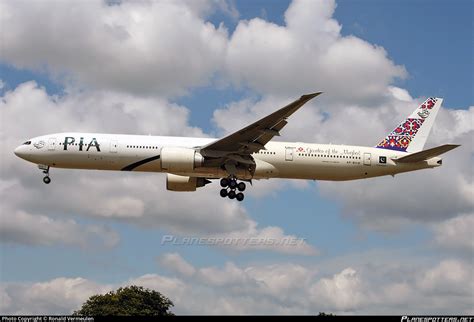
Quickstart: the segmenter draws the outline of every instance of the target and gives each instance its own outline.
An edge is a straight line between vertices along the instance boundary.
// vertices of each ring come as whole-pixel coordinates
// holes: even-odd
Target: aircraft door
[[[363,164],[366,165],[370,166],[371,164],[371,153],[364,153],[363,160]]]
[[[288,161],[293,161],[294,149],[294,147],[286,147],[285,150],[285,160]]]
[[[117,153],[118,149],[118,141],[116,140],[111,140],[110,145],[110,152],[113,153]]]
[[[56,142],[56,138],[49,138],[48,141],[48,149],[49,151],[53,151],[55,150]]]

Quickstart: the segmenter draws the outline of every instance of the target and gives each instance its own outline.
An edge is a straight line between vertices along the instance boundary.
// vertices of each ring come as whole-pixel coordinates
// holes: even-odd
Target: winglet
[[[301,96],[300,99],[301,100],[309,101],[310,100],[319,95],[323,93],[324,92],[315,92],[317,93],[306,94]]]

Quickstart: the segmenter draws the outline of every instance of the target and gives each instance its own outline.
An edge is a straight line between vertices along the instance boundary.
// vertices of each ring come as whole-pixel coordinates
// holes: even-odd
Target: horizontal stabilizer
[[[392,160],[398,163],[412,163],[424,161],[431,158],[438,156],[451,150],[460,146],[460,145],[451,144],[448,144],[444,145],[429,149],[414,153],[402,157],[397,159]]]

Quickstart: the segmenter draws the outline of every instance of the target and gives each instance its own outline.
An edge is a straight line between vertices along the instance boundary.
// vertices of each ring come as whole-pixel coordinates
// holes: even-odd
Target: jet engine
[[[181,176],[173,174],[167,173],[167,181],[166,186],[167,190],[174,191],[195,191],[198,187],[202,187],[211,182],[204,178],[191,177],[185,176]]]
[[[161,150],[161,162],[162,170],[169,172],[192,172],[196,168],[202,166],[204,162],[204,157],[193,149],[192,148],[174,147],[163,147]]]

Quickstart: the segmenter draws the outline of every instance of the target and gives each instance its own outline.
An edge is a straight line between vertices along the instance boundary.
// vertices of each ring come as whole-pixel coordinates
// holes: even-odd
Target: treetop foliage
[[[126,287],[122,287],[116,290],[103,295],[93,295],[85,302],[79,310],[74,312],[74,315],[91,316],[105,316],[109,315],[128,316],[138,315],[145,316],[164,316],[175,315],[169,310],[174,305],[171,300],[159,292],[138,286],[133,285]]]

